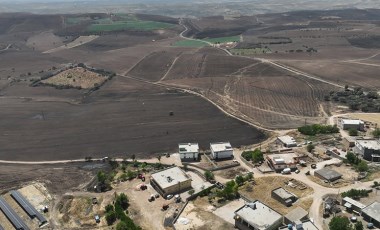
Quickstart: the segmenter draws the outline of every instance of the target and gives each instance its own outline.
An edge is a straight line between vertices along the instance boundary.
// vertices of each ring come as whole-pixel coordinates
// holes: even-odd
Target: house
[[[271,197],[285,205],[289,207],[290,206],[298,199],[297,196],[281,187],[274,189],[271,193]]]
[[[349,197],[344,197],[342,201],[342,205],[349,211],[351,212],[354,211],[360,214],[362,209],[366,207],[365,205]]]
[[[191,178],[182,170],[178,167],[171,167],[173,168],[166,169],[152,174],[151,177],[150,182],[151,184],[157,191],[159,193],[164,197],[165,197],[170,194],[175,194],[191,189]]]
[[[343,118],[338,121],[338,126],[339,128],[344,130],[353,129],[360,130],[360,131],[364,130],[365,124],[363,121],[356,119],[345,119]]]
[[[254,201],[243,206],[234,212],[235,226],[237,229],[244,230],[273,230],[277,229],[281,226],[283,217],[277,212],[266,205],[257,200]]]
[[[210,147],[212,158],[216,160],[221,159],[229,159],[233,158],[233,150],[231,144],[228,142],[219,142],[215,143],[211,143],[210,146]]]
[[[335,181],[341,178],[342,176],[343,175],[339,173],[334,170],[326,167],[319,170],[314,171],[314,176],[315,176],[323,180],[329,181],[330,182]]]
[[[294,153],[284,153],[280,154],[273,154],[267,155],[267,157],[266,158],[269,165],[274,171],[279,172],[286,168],[290,168],[291,170],[295,170],[297,169],[296,165],[299,163],[301,156],[298,155]]]
[[[198,143],[181,143],[178,145],[179,151],[179,153],[181,161],[195,161],[199,159],[199,147]]]
[[[349,136],[342,139],[344,140],[342,141],[343,145],[346,149],[347,151],[350,148],[355,146],[355,138]]]
[[[289,148],[298,146],[297,145],[297,144],[294,138],[290,136],[286,135],[285,136],[281,136],[277,138],[277,142],[283,145],[283,146]]]
[[[379,162],[380,160],[380,141],[376,139],[357,139],[355,142],[354,152],[358,154],[363,158],[366,160],[370,161]]]
[[[302,208],[301,207],[297,207],[284,216],[284,222],[285,224],[289,224],[296,225],[294,224],[298,221],[304,221],[308,220],[308,212]]]
[[[377,202],[375,202],[368,206],[363,209],[362,210],[362,216],[367,222],[372,223],[378,228],[380,228],[380,203],[376,201]]]

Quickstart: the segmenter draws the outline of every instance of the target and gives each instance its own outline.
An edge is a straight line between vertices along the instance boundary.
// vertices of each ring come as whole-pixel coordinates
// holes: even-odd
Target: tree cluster
[[[137,226],[130,217],[128,217],[125,213],[129,206],[129,201],[127,196],[123,193],[122,193],[118,195],[117,194],[114,205],[110,204],[105,207],[105,217],[108,225],[112,225],[118,218],[120,221],[115,228],[118,230],[141,230],[141,227]]]
[[[368,197],[368,195],[369,191],[365,190],[362,190],[352,189],[342,193],[342,197],[349,197],[355,199],[359,199],[363,197]]]
[[[354,224],[351,224],[349,219],[347,218],[349,217],[341,216],[336,216],[332,218],[329,224],[329,229],[332,230],[363,230],[364,228],[362,222],[360,221]]]
[[[307,125],[299,127],[298,130],[301,133],[305,135],[314,136],[318,134],[328,134],[337,133],[339,132],[339,128],[335,125],[334,126],[328,125],[312,124],[314,125]]]
[[[264,161],[264,157],[263,154],[260,149],[256,149],[253,151],[245,151],[242,153],[242,157],[248,161],[252,161],[253,163],[257,163],[261,161]]]
[[[352,152],[348,152],[346,155],[347,162],[356,167],[357,170],[361,172],[364,172],[369,170],[369,167],[366,161],[361,160],[361,159]]]

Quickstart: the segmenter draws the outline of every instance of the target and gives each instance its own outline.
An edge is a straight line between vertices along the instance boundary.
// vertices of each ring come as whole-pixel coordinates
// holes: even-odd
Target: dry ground
[[[69,69],[62,72],[54,76],[47,79],[40,81],[43,83],[52,85],[57,86],[63,86],[78,87],[83,89],[87,89],[92,88],[98,85],[101,85],[107,78],[101,75],[91,71],[85,69],[80,67],[74,67],[76,68]]]
[[[380,126],[380,114],[362,114],[364,113],[357,114],[353,113],[349,115],[350,117],[363,120],[364,121],[368,121],[372,123],[374,123],[378,125],[379,128]]]
[[[248,172],[245,168],[239,166],[237,167],[221,170],[215,171],[214,174],[223,177],[221,178],[229,179],[233,179],[238,175],[244,174]]]
[[[285,182],[289,180],[289,178],[281,177],[271,176],[269,177],[255,178],[256,185],[252,185],[251,183],[245,185],[239,189],[242,194],[252,200],[258,200],[268,205],[281,214],[285,215],[293,209],[299,206],[308,211],[312,203],[313,199],[311,195],[313,193],[313,189],[309,187],[306,189],[302,190],[285,185]],[[282,187],[290,192],[294,193],[299,199],[290,207],[287,207],[271,197],[271,191],[277,187]]]

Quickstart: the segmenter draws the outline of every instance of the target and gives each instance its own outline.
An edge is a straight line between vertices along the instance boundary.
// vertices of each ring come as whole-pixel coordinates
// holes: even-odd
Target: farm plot
[[[145,79],[152,81],[157,81],[161,79],[169,69],[172,64],[176,58],[181,52],[180,50],[176,51],[166,51],[154,52],[147,56],[136,65],[128,74],[129,75]]]
[[[207,148],[209,142],[224,140],[229,140],[233,146],[237,146],[253,144],[265,138],[264,134],[260,131],[225,115],[209,103],[195,96],[145,84],[119,77],[115,77],[99,90],[94,92],[83,104],[75,104],[59,102],[41,102],[30,100],[15,99],[11,101],[7,99],[1,100],[0,127],[4,136],[0,140],[0,158],[6,160],[47,160],[70,159],[82,159],[87,156],[97,157],[110,156],[125,157],[126,153],[130,154],[134,153],[138,158],[149,157],[160,152],[176,151],[177,144],[183,142],[199,142],[202,148]],[[170,111],[174,112],[174,116],[169,116]]]
[[[63,86],[73,87],[74,88],[87,89],[99,86],[104,83],[107,79],[106,77],[94,72],[85,69],[80,67],[74,67],[76,68],[66,70],[54,76],[47,79],[40,81],[44,84],[50,85],[58,87]]]
[[[206,58],[206,54],[189,54],[183,53],[185,54],[180,55],[176,62],[172,67],[165,79],[169,80],[171,79],[194,78],[198,77],[201,71],[204,60]]]

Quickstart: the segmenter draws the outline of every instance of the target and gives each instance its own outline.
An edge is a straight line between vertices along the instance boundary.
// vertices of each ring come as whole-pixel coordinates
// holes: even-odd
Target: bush
[[[114,209],[114,208],[112,204],[108,204],[105,208],[105,212],[107,213],[115,210]]]
[[[332,230],[352,230],[352,227],[348,218],[344,216],[336,216],[332,218],[329,224],[329,229]]]
[[[342,193],[342,197],[349,197],[354,199],[358,199],[362,197],[368,197],[368,193],[370,193],[366,190],[362,190],[352,189]]]
[[[105,216],[106,221],[108,225],[112,225],[116,220],[116,215],[115,211],[109,211],[111,212],[107,212]]]
[[[256,149],[255,149],[252,154],[252,161],[255,163],[257,163],[261,161],[264,161],[264,157],[262,152],[260,151],[262,150]]]
[[[357,169],[361,172],[365,172],[369,170],[368,164],[364,161],[360,161],[360,162],[357,167]]]
[[[352,129],[352,128],[348,130],[350,136],[358,136],[358,130],[354,129]]]
[[[380,129],[378,128],[376,128],[372,133],[373,136],[377,138],[379,138],[380,136]]]
[[[317,134],[326,134],[337,133],[339,132],[339,128],[335,125],[333,126],[329,125],[325,125],[316,124],[312,125],[306,125],[298,128],[298,131],[303,134],[306,135],[313,136]]]
[[[214,180],[214,174],[210,171],[206,171],[205,170],[204,175],[207,181]]]
[[[311,153],[312,151],[313,149],[314,151],[315,147],[313,144],[309,144],[308,146],[307,144],[307,151]]]

